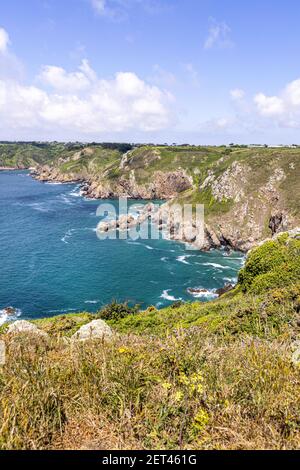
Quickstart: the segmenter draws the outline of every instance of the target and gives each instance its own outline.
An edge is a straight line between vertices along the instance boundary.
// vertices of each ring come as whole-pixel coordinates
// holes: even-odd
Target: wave
[[[85,304],[96,304],[100,302],[99,300],[89,300],[85,301]]]
[[[149,245],[145,245],[144,243],[133,241],[127,240],[127,244],[132,245],[141,246],[148,250],[156,250],[155,248]]]
[[[28,204],[28,207],[32,208],[34,210],[41,212],[48,212],[52,210],[43,203],[31,203],[33,204]]]
[[[82,231],[86,231],[97,232],[97,229],[93,227],[85,227],[83,228],[73,229],[69,229],[61,239],[62,242],[66,244],[69,244],[68,239],[71,238],[74,233]]]
[[[49,310],[48,313],[58,313],[62,314],[72,312],[78,312],[79,309],[77,308],[72,308],[74,309],[69,308],[65,309],[61,308],[63,309]]]
[[[189,265],[191,264],[187,261],[185,260],[191,257],[193,255],[181,255],[183,256],[178,256],[176,259],[177,261],[187,265]]]
[[[205,262],[207,263],[202,263],[202,266],[210,266],[220,269],[232,269],[232,268],[228,266],[224,266],[216,263],[210,262]]]
[[[223,281],[233,284],[237,284],[238,280],[238,278],[236,277],[231,277],[233,278],[228,277],[225,277],[224,276]]]
[[[10,315],[7,313],[7,309],[2,309],[4,310],[0,310],[0,326],[7,322],[14,321],[19,317],[23,314],[22,313],[21,309],[15,309],[15,310],[14,314]]]
[[[69,194],[70,196],[75,197],[81,197],[83,196],[82,187],[81,185],[77,185]]]
[[[162,257],[161,260],[163,262],[167,262],[169,258],[167,257]]]
[[[175,298],[174,296],[170,295],[169,296],[169,292],[172,290],[170,289],[166,290],[164,290],[161,296],[160,297],[160,298],[170,301],[180,301],[183,299],[181,298]]]
[[[199,292],[193,292],[190,290],[187,292],[195,298],[201,299],[210,299],[217,298],[218,296],[218,295],[215,290],[216,289],[199,289]]]
[[[72,205],[74,204],[72,200],[70,200],[67,194],[60,194],[58,197],[59,200],[60,198],[60,202],[61,202],[68,205]]]
[[[69,229],[61,239],[62,242],[66,244],[70,244],[69,243],[67,240],[72,237],[73,233],[77,230],[75,229]]]

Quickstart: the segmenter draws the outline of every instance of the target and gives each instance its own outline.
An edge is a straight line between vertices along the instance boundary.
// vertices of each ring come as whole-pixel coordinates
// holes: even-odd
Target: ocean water
[[[179,299],[191,301],[197,298],[187,292],[187,288],[203,288],[210,292],[198,296],[198,300],[208,300],[214,296],[213,290],[221,287],[227,282],[235,282],[239,270],[243,262],[243,257],[240,253],[227,254],[221,251],[205,253],[187,250],[184,244],[166,240],[98,240],[95,230],[100,219],[96,214],[100,201],[87,200],[80,196],[79,187],[73,184],[47,184],[35,181],[25,172],[0,172],[0,253],[1,267],[0,290],[0,323],[6,320],[3,309],[9,305],[17,309],[16,315],[25,319],[49,316],[62,313],[82,311],[94,312],[113,300],[137,303],[143,308],[152,305],[162,308]]]

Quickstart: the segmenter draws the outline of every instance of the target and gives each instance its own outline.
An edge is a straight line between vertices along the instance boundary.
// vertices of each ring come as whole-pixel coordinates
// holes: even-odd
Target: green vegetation
[[[125,318],[130,315],[134,315],[138,313],[138,306],[132,307],[129,306],[128,303],[123,303],[119,304],[115,301],[114,301],[109,305],[105,306],[99,313],[97,317],[106,321],[117,321],[122,319]]]
[[[22,336],[8,337],[3,331],[1,337],[7,344],[7,362],[0,369],[0,449],[175,449],[298,449],[300,440],[300,364],[293,361],[294,345],[300,333],[300,237],[283,235],[251,251],[241,274],[237,288],[212,303],[178,304],[159,311],[152,307],[144,312],[114,303],[99,311],[98,318],[105,318],[117,333],[111,342],[92,340],[81,343],[70,342],[69,337],[81,326],[96,317],[87,313],[37,320],[36,325],[51,335],[48,340]]]

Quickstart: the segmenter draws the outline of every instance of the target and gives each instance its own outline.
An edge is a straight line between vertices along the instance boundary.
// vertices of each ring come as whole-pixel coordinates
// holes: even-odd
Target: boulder
[[[12,316],[16,314],[16,309],[12,307],[6,307],[5,309],[4,307],[4,311],[3,309],[5,315]]]
[[[300,340],[297,340],[293,342],[291,346],[293,353],[291,358],[294,365],[298,367],[300,366]]]
[[[40,336],[46,338],[48,338],[48,334],[41,330],[35,325],[27,321],[23,320],[18,320],[11,324],[8,329],[7,333],[13,335],[26,334],[30,335],[31,334]]]
[[[234,285],[230,284],[232,283],[228,283],[224,285],[225,286],[221,288],[216,290],[216,294],[220,295],[218,296],[220,297],[226,293],[227,293],[234,289]]]
[[[107,340],[111,338],[113,334],[111,329],[104,321],[99,319],[100,320],[94,320],[88,324],[84,325],[72,336],[72,340],[79,341],[85,341],[91,339],[96,339]]]
[[[98,225],[97,229],[99,232],[103,232],[106,233],[110,230],[110,226],[109,223],[105,222],[100,222]]]

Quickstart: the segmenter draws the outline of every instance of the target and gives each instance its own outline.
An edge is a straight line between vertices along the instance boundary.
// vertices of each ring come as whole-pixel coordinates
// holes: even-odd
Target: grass
[[[79,327],[96,317],[87,313],[35,320],[35,324],[49,334],[48,340],[23,336],[8,337],[3,328],[1,337],[7,344],[7,362],[0,369],[0,449],[298,449],[300,441],[300,367],[292,361],[294,343],[300,333],[300,294],[299,257],[300,239],[284,235],[252,251],[242,272],[237,288],[215,302],[177,305],[159,311],[152,307],[144,312],[132,312],[127,306],[113,304],[99,313],[98,317],[105,317],[117,334],[111,342],[95,341],[75,344],[68,339]],[[285,278],[279,287],[274,276],[263,282],[261,277],[273,273],[280,275],[284,265],[292,275]],[[264,286],[257,290],[256,285]]]
[[[245,336],[232,343],[219,339],[202,338],[199,329],[179,331],[161,341],[158,337],[146,340],[132,336],[117,338],[110,344],[92,343],[71,345],[54,338],[46,345],[37,343],[31,346],[15,340],[7,343],[8,361],[1,374],[1,427],[0,448],[5,449],[53,449],[57,448],[140,449],[289,449],[299,447],[300,370],[291,363],[291,349],[280,341],[269,342]]]

